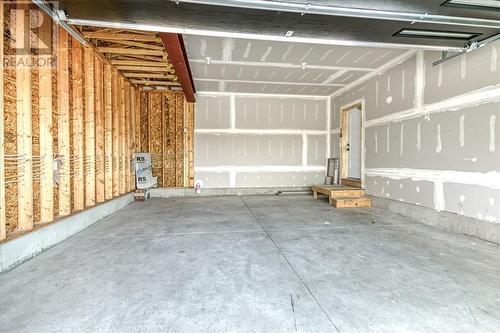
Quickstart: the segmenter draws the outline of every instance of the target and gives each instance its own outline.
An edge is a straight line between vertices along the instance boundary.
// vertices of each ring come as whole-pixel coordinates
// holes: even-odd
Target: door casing
[[[349,136],[348,119],[348,113],[355,109],[361,109],[361,177],[361,181],[362,187],[364,187],[365,181],[365,130],[364,126],[365,118],[365,100],[359,100],[349,104],[341,107],[340,114],[340,140],[341,144],[340,159],[340,171],[341,179],[348,178],[348,152],[347,148]]]

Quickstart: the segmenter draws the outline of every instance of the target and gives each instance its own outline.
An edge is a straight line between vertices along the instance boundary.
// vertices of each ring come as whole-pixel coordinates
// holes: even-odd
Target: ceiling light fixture
[[[498,0],[449,0],[442,4],[442,6],[459,7],[475,9],[493,9],[500,10],[500,1]]]
[[[481,35],[482,34],[476,33],[450,31],[426,30],[408,29],[402,29],[392,36],[399,37],[421,38],[442,39],[465,40],[470,40]]]

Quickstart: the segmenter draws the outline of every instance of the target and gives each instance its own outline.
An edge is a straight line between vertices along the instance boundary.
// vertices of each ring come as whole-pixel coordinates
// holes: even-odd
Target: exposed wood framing
[[[105,199],[108,200],[113,197],[113,126],[113,104],[112,97],[113,99],[112,88],[112,66],[107,64],[104,67],[104,108],[105,117],[104,124],[105,128],[104,132],[105,138],[105,149],[104,147],[105,155]]]
[[[151,72],[160,72],[171,73],[174,72],[170,69],[166,67],[160,66],[162,67],[144,66],[138,66],[122,65],[118,65],[116,68],[122,71],[130,71]]]
[[[18,230],[26,231],[33,229],[33,191],[32,180],[33,176],[32,159],[32,127],[31,80],[31,68],[29,65],[30,58],[29,47],[29,36],[30,20],[29,5],[25,4],[18,4],[18,9],[16,17],[16,65],[17,107],[17,152],[22,161],[18,168]]]
[[[72,108],[72,131],[71,135],[72,141],[72,165],[73,175],[72,179],[73,191],[73,208],[76,210],[80,210],[84,209],[84,131],[83,90],[83,73],[82,50],[81,44],[77,41],[73,39],[72,44],[72,91],[73,95]]]
[[[125,191],[130,190],[130,158],[131,154],[130,141],[130,110],[131,104],[130,87],[130,83],[124,81],[123,91],[124,89],[124,171]]]
[[[0,47],[0,139],[0,241],[8,240],[54,220],[112,198],[135,189],[135,175],[130,163],[132,153],[138,149],[140,116],[137,88],[112,65],[110,60],[97,52],[94,46],[85,48],[49,18],[29,3],[4,2],[0,7],[0,26],[3,32]],[[118,55],[115,60],[131,61],[160,64],[166,74],[170,67],[161,43],[155,34],[137,34],[138,38],[132,41],[119,39],[119,43],[131,48],[141,47],[150,51],[162,51],[162,56],[136,55]],[[174,75],[161,75],[158,80],[175,80]],[[162,72],[146,72],[144,76],[150,74],[154,77]],[[131,71],[131,78],[138,75],[135,71]],[[6,57],[10,66],[4,66]]]
[[[95,60],[95,141],[95,154],[96,158],[95,162],[96,168],[95,172],[96,190],[96,202],[100,203],[105,200],[104,179],[105,166],[104,149],[104,111],[103,104],[104,100],[103,91],[103,62],[96,57]]]
[[[161,81],[143,80],[136,80],[132,79],[131,82],[134,84],[149,86],[151,85],[162,86],[180,86],[180,83],[176,82]]]
[[[70,121],[69,98],[69,60],[68,62],[69,44],[68,34],[64,29],[59,28],[57,55],[57,84],[58,106],[58,152],[60,161],[59,180],[59,191],[58,204],[60,216],[65,216],[71,214],[70,163]]]
[[[92,49],[88,47],[84,49],[85,88],[85,139],[85,157],[84,161],[85,171],[85,206],[93,206],[95,203],[95,113],[94,100],[95,96],[94,77],[94,53]]]
[[[4,86],[4,5],[0,4],[0,39],[1,37],[0,46],[0,241],[6,238],[7,234],[6,218],[5,183],[5,171],[4,126],[4,93],[5,95]]]
[[[154,176],[158,177],[159,186],[166,187],[192,187],[194,183],[193,152],[194,122],[194,111],[192,103],[188,103],[181,92],[160,91],[141,91],[140,96],[140,112],[138,116],[140,123],[138,135],[142,151],[151,153],[152,157],[153,171]]]
[[[134,91],[135,105],[135,136],[135,150],[136,152],[140,152],[142,151],[141,140],[141,114],[140,93],[136,90],[138,89],[133,89]]]
[[[54,195],[52,162],[53,152],[53,122],[52,115],[53,111],[52,104],[52,84],[52,71],[51,54],[41,54],[40,57],[42,61],[39,70],[39,109],[40,117],[39,121],[40,141],[41,170],[40,175],[40,210],[41,208],[40,222],[45,223],[52,222],[54,218],[54,210],[53,195]],[[40,36],[39,41],[39,49],[41,50],[52,44],[52,22],[48,20],[43,20],[39,32]]]
[[[90,39],[95,39],[118,40],[135,41],[152,42],[162,42],[159,38],[154,35],[144,35],[129,33],[104,32],[103,32],[83,32],[83,36]]]
[[[165,64],[164,62],[153,61],[135,60],[111,60],[112,64],[118,66],[135,66],[156,67],[160,67],[170,69],[173,67],[169,64]]]
[[[172,65],[169,61],[169,57],[163,42],[159,35],[153,32],[145,32],[128,30],[106,29],[105,31],[90,27],[80,27],[81,32],[98,51],[106,55],[107,59],[121,71],[127,77],[139,79],[132,83],[138,85],[156,85],[160,86],[169,85],[175,85],[178,81]],[[159,75],[159,73],[172,74],[170,75]]]
[[[169,79],[173,79],[176,77],[173,75],[162,74],[156,73],[147,73],[143,72],[135,73],[126,72],[122,74],[128,78],[158,78]]]
[[[130,55],[128,54],[139,55],[144,55],[163,56],[167,54],[163,51],[158,50],[142,49],[121,48],[117,47],[99,47],[98,49],[100,53],[119,54],[123,54]]]
[[[119,104],[119,164],[120,168],[119,172],[120,176],[119,183],[119,190],[120,194],[124,194],[126,191],[126,181],[125,177],[126,173],[126,142],[125,138],[126,132],[125,120],[126,122],[125,113],[125,95],[124,82],[123,77],[120,76],[118,80],[119,82],[118,86]]]
[[[129,159],[135,155],[133,154],[137,151],[136,120],[136,91],[133,86],[129,86],[130,104],[130,129],[129,127],[130,139],[131,139],[129,151],[130,151]],[[135,187],[135,174],[132,165],[129,163],[130,168],[129,173],[130,180],[129,189],[134,191]]]
[[[190,103],[186,101],[185,111],[186,117],[185,116],[186,139],[185,150],[186,148],[185,161],[184,187],[194,187],[194,103]]]
[[[119,106],[118,108],[119,102],[118,72],[115,70],[113,70],[112,75],[112,89],[113,103],[112,112],[113,116],[112,123],[112,147],[113,151],[112,168],[112,182],[113,196],[118,196],[120,193],[119,183],[120,175],[119,171],[120,169],[120,149],[119,145],[120,137],[119,132],[120,126],[119,117],[120,119]]]

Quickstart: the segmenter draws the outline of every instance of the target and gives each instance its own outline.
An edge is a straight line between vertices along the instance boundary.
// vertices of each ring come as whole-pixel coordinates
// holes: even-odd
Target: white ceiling
[[[184,39],[195,85],[197,92],[229,92],[328,96],[345,86],[370,73],[404,52],[405,50],[358,47],[337,46],[228,38],[185,35]]]

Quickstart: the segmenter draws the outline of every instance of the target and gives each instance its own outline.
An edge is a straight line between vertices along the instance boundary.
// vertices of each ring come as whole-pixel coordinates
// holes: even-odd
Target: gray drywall
[[[326,121],[326,100],[315,100],[286,97],[270,97],[262,96],[235,96],[236,120],[236,128],[245,129],[286,129],[309,130],[316,130],[325,131]]]
[[[327,144],[327,99],[303,97],[286,96],[223,94],[199,94],[195,117],[195,178],[202,181],[205,188],[252,187],[307,186],[323,182],[326,170]]]
[[[332,129],[340,127],[340,117],[339,110],[349,105],[362,99],[365,100],[367,111],[365,115],[366,120],[375,119],[388,114],[413,108],[415,104],[415,95],[416,55],[406,61],[397,65],[386,72],[376,76],[333,99],[332,104],[332,109],[337,111],[332,116]]]
[[[469,53],[454,60],[445,62],[437,67],[433,67],[432,63],[440,58],[441,54],[434,52],[428,52],[425,56],[425,69],[426,81],[424,99],[425,103],[434,103],[442,100],[486,87],[499,84],[500,78],[500,74],[498,66],[500,65],[500,44],[496,43],[490,45],[479,51]]]
[[[241,172],[237,174],[236,181],[236,187],[259,187],[264,185],[267,186],[277,187],[298,186],[309,186],[312,184],[324,183],[325,172],[261,172],[257,173],[253,172]]]
[[[471,107],[455,111],[436,113],[396,123],[391,123],[366,128],[366,168],[389,168],[395,165],[402,168],[456,170],[472,172],[488,172],[500,169],[500,160],[498,151],[490,151],[490,121],[493,117],[500,120],[500,101]],[[494,132],[500,134],[500,121],[495,121]],[[495,147],[500,147],[500,135],[496,135],[494,139]],[[387,133],[389,133],[389,152],[387,148]],[[417,139],[420,127],[420,145]]]
[[[340,111],[343,106],[363,100],[365,112],[365,184],[368,193],[376,196],[466,216],[490,223],[500,223],[500,89],[500,69],[498,65],[500,58],[500,42],[449,61],[440,66],[433,67],[431,63],[441,56],[434,52],[420,52],[401,63],[337,96],[332,97],[330,129],[337,130],[340,125]],[[331,156],[339,157],[338,134],[332,130],[330,152]]]
[[[198,98],[196,105],[196,116],[195,121],[197,127],[206,129],[229,128],[230,126],[230,100],[229,96],[205,96],[205,98]]]

